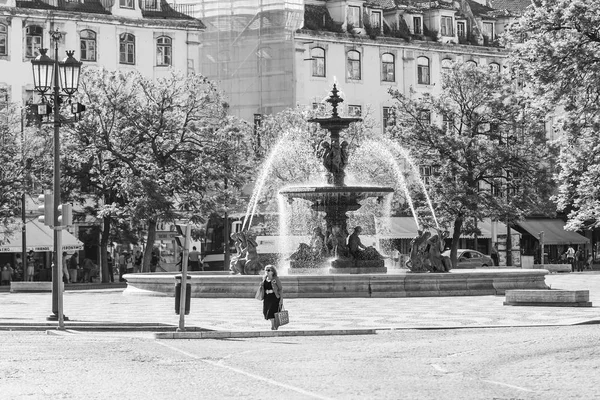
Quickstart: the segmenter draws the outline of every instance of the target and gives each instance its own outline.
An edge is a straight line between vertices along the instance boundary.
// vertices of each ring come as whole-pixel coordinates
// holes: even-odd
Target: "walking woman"
[[[267,265],[264,270],[265,272],[265,276],[260,285],[257,295],[263,298],[263,312],[265,319],[270,320],[272,330],[277,330],[278,328],[275,323],[275,313],[279,312],[280,303],[282,296],[282,286],[277,274],[276,268],[272,265]]]

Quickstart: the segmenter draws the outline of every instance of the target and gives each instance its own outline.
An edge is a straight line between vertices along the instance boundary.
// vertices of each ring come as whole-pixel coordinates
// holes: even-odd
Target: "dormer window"
[[[454,36],[453,25],[453,18],[451,17],[441,17],[440,34],[443,36]]]
[[[134,8],[134,0],[119,0],[120,9],[121,8],[135,9]]]
[[[464,22],[457,22],[457,36],[460,38],[466,38],[466,23]]]
[[[372,29],[373,28],[380,29],[382,25],[382,13],[379,11],[372,11],[370,21]]]
[[[483,25],[483,30],[482,34],[488,38],[489,40],[493,40],[494,38],[494,24],[490,22],[484,22]]]
[[[6,25],[0,23],[0,55],[7,55],[8,53],[8,49],[7,45],[8,39],[8,29]]]
[[[423,33],[422,24],[422,18],[419,16],[415,17],[413,17],[413,33],[415,34],[419,34],[419,35]]]
[[[347,24],[352,26],[356,28],[361,26],[361,8],[358,6],[348,6],[347,15]]]

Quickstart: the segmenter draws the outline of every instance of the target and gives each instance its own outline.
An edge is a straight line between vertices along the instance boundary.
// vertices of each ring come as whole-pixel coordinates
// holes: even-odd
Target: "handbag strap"
[[[284,311],[285,309],[283,303],[283,299],[280,299],[279,306],[279,311]]]

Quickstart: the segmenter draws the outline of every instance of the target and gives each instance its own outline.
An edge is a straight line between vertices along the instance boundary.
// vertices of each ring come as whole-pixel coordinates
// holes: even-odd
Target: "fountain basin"
[[[327,211],[332,207],[344,206],[347,211],[356,211],[360,206],[359,202],[371,197],[383,197],[394,192],[394,188],[375,186],[344,186],[324,185],[322,186],[289,187],[280,190],[279,194],[284,196],[289,199],[300,199],[312,201],[314,211]]]
[[[546,270],[499,269],[471,270],[454,270],[449,273],[408,273],[404,270],[379,274],[290,275],[279,276],[284,288],[284,296],[288,298],[315,298],[358,297],[422,297],[455,296],[504,295],[507,289],[547,289],[545,281]],[[262,278],[258,276],[236,275],[211,275],[191,272],[189,281],[192,287],[191,296],[197,298],[253,298]],[[141,273],[123,275],[128,284],[124,294],[129,295],[164,296],[174,297],[176,273]]]

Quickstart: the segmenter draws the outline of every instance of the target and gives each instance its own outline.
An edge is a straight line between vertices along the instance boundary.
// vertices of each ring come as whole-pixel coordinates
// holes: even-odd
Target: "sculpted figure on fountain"
[[[237,255],[233,257],[230,263],[230,270],[232,274],[238,274],[255,275],[259,274],[263,267],[260,262],[257,250],[257,244],[251,232],[247,231],[232,234],[231,237],[235,242],[235,246],[237,251]]]

